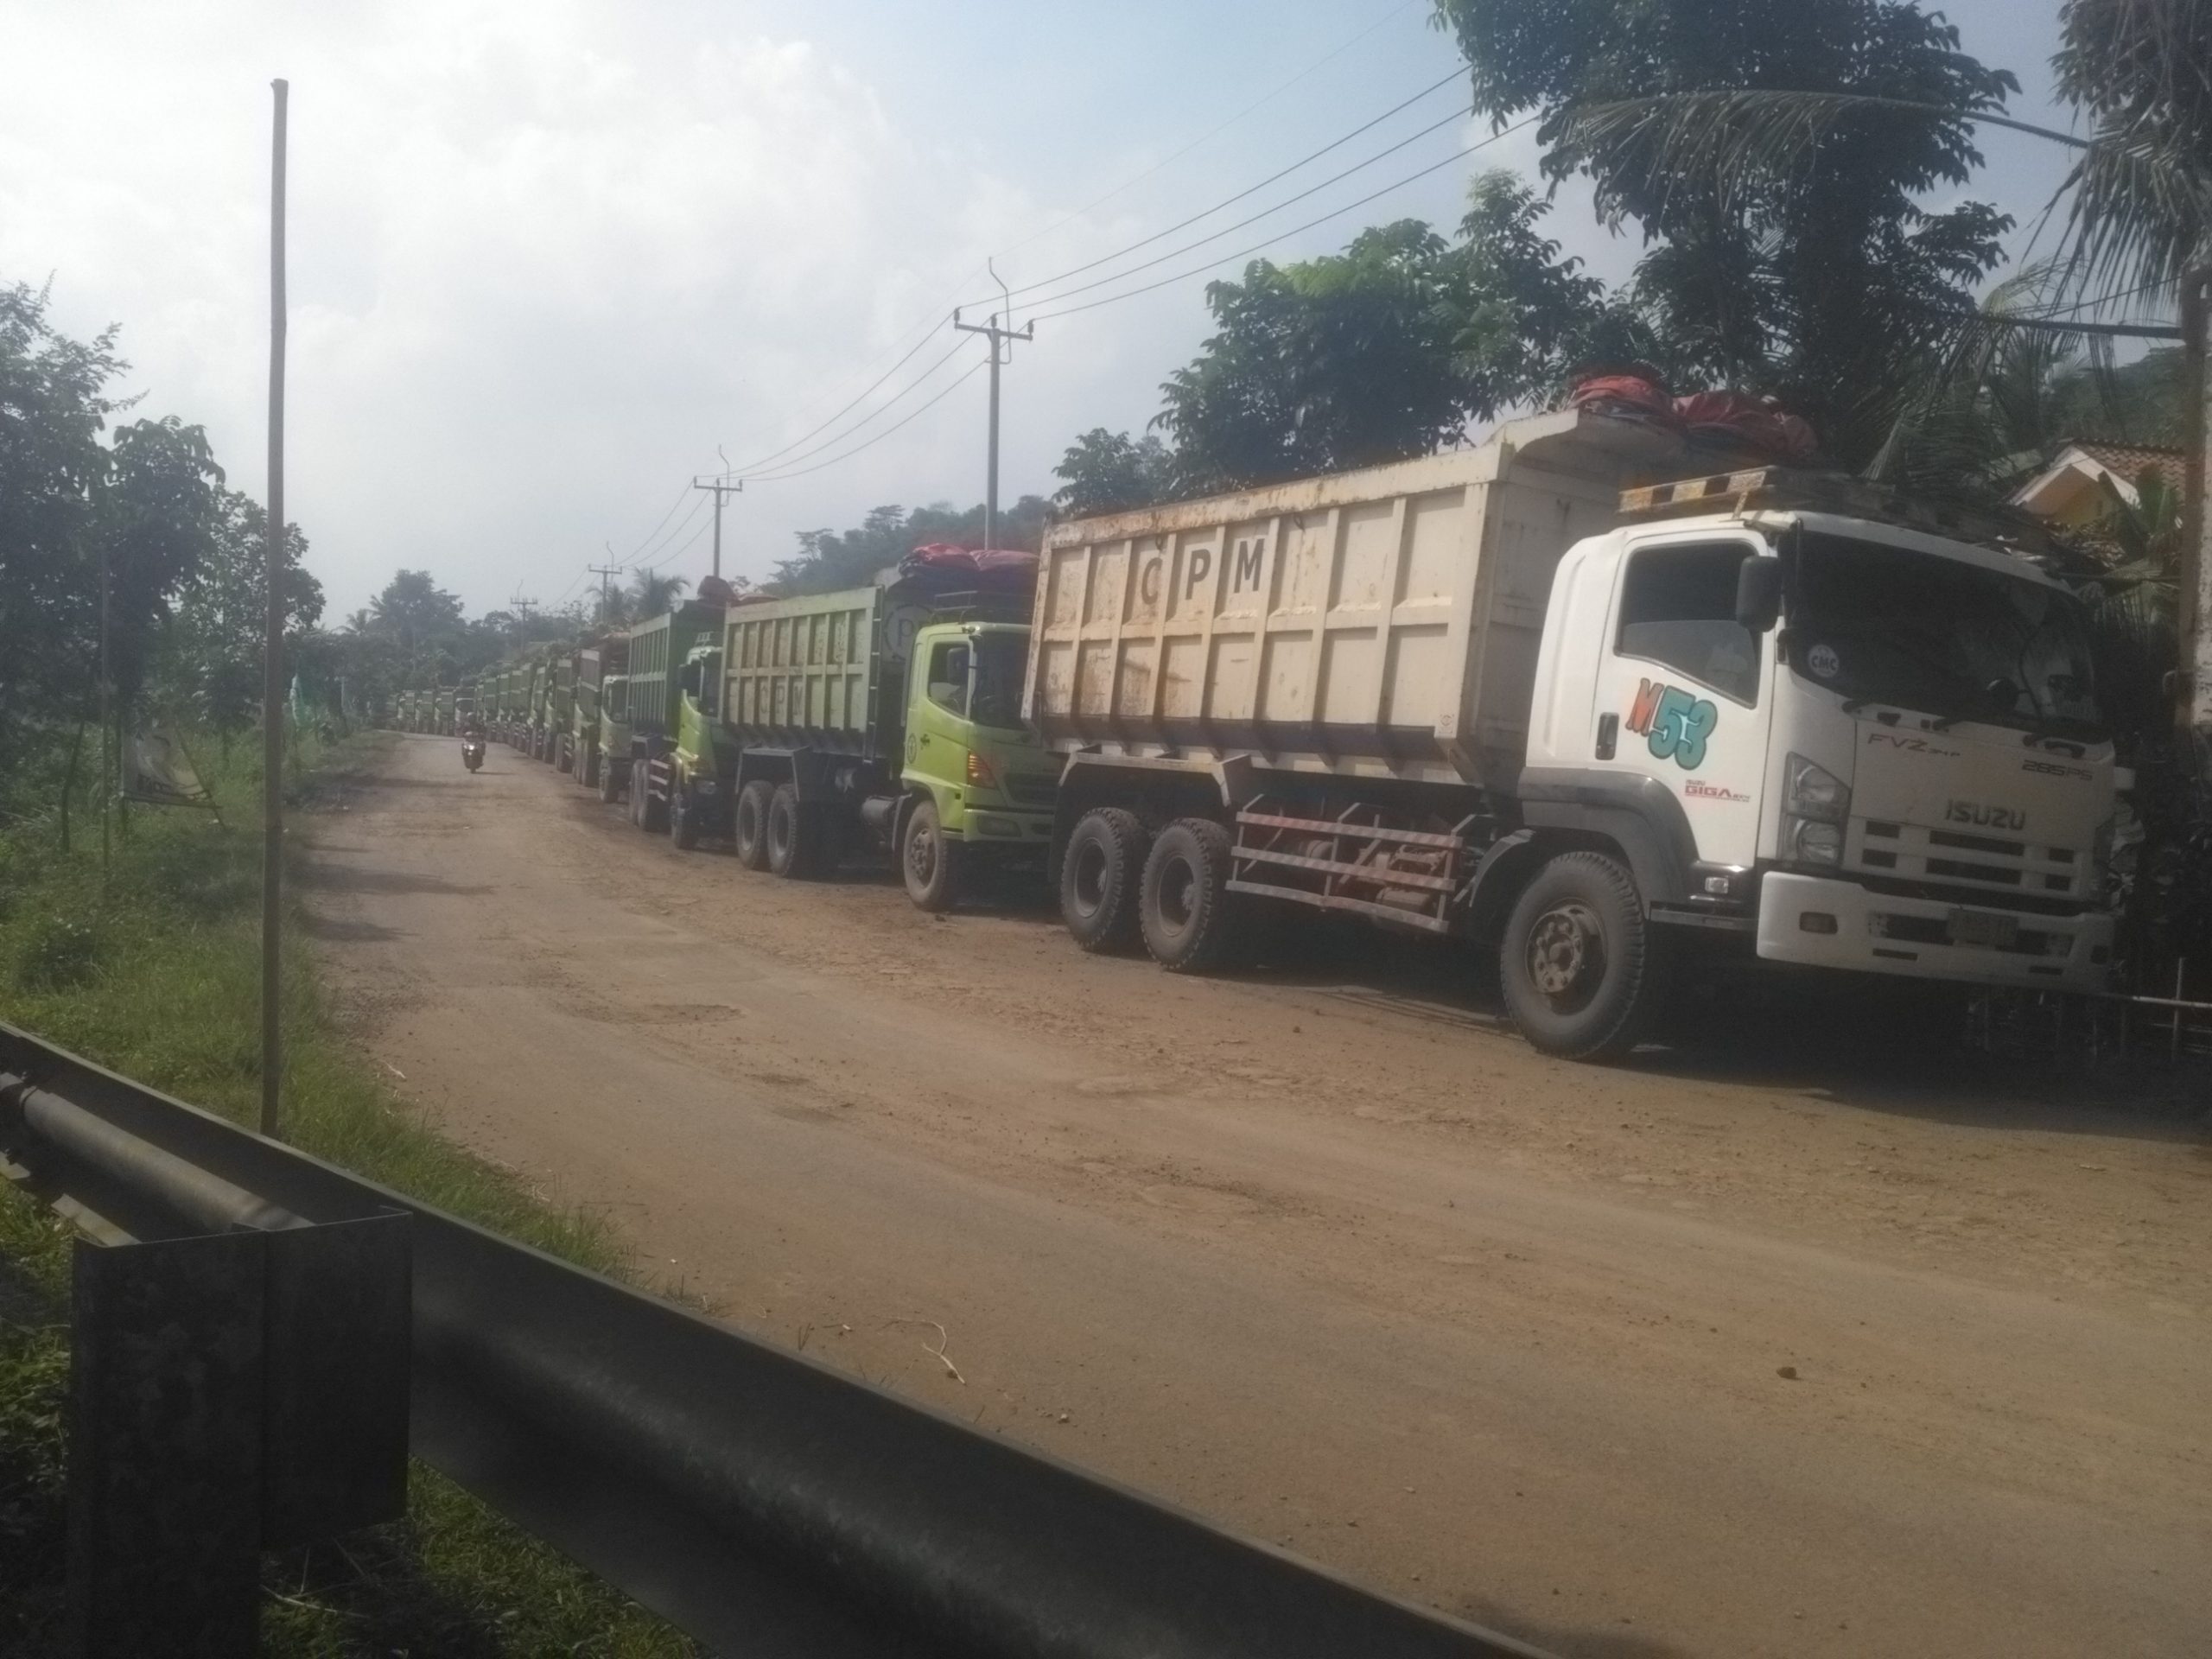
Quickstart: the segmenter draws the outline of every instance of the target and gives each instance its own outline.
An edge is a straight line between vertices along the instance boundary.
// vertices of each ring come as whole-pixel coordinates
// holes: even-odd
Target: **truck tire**
[[[899,861],[906,891],[913,904],[924,912],[938,915],[953,909],[960,898],[963,846],[945,837],[936,804],[926,800],[918,804],[909,816],[900,841]]]
[[[627,795],[627,815],[633,827],[642,830],[641,807],[645,796],[643,783],[644,761],[634,760],[630,764]]]
[[[768,869],[778,877],[802,880],[812,873],[813,862],[810,823],[793,785],[786,782],[774,787],[767,816],[766,855]]]
[[[1157,963],[1172,972],[1203,972],[1224,964],[1235,955],[1239,942],[1241,908],[1228,890],[1231,866],[1230,834],[1224,827],[1207,819],[1185,818],[1170,824],[1154,841],[1144,865],[1139,909],[1141,928],[1147,949]]]
[[[621,798],[624,771],[613,757],[602,755],[598,761],[596,780],[599,798],[602,803],[612,804]]]
[[[1062,858],[1059,904],[1065,928],[1081,949],[1092,954],[1125,950],[1135,943],[1139,932],[1138,903],[1149,846],[1147,832],[1133,813],[1120,808],[1097,808],[1087,812],[1076,824]]]
[[[671,840],[677,849],[686,851],[695,850],[700,841],[697,804],[689,786],[672,778],[666,816]]]
[[[1624,1057],[1643,1036],[1658,995],[1658,945],[1630,874],[1615,859],[1596,852],[1573,852],[1555,856],[1537,873],[1514,906],[1501,945],[1500,972],[1504,1000],[1516,1026],[1531,1046],[1549,1056],[1605,1063]]]
[[[669,798],[656,798],[652,786],[655,773],[655,763],[650,760],[641,764],[640,777],[645,786],[641,790],[639,808],[639,822],[641,829],[649,835],[660,835],[667,832],[669,826]],[[669,791],[671,797],[676,785],[672,765],[669,771]]]
[[[748,782],[738,794],[734,812],[733,837],[737,861],[746,869],[760,872],[768,867],[767,825],[775,785],[762,779]]]

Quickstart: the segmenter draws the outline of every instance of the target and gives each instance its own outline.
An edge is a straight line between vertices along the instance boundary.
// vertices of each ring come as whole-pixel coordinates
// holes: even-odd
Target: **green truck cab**
[[[585,782],[597,790],[601,801],[612,804],[624,798],[629,785],[632,741],[629,712],[630,681],[626,671],[604,673],[600,684],[596,745]],[[626,636],[619,639],[626,652]]]
[[[632,823],[651,834],[671,830],[671,804],[677,785],[679,751],[683,747],[684,678],[702,647],[711,649],[718,643],[723,619],[722,607],[694,601],[635,626],[627,635],[626,696],[628,719],[626,758],[609,748],[607,760],[626,765]],[[691,800],[685,801],[683,823],[705,828]],[[695,733],[690,781],[696,782],[697,745]],[[693,721],[700,721],[696,691],[691,700]]]
[[[570,717],[573,668],[568,646],[547,645],[538,654],[534,686],[531,746],[533,758],[548,764],[556,764],[562,751],[561,737],[568,728]]]
[[[987,867],[1042,867],[1051,838],[1058,771],[1020,720],[1020,700],[1028,632],[1026,594],[976,592],[973,576],[891,573],[867,588],[731,606],[715,662],[701,657],[701,684],[719,675],[720,696],[709,695],[734,751],[702,779],[728,779],[728,825],[741,864],[794,878],[832,868],[850,848],[870,844],[895,858],[915,904],[938,912],[956,903],[967,877]],[[721,823],[705,797],[692,804],[702,828]]]

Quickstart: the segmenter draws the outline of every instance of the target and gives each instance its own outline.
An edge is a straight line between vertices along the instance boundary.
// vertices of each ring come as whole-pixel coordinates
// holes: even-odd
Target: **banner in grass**
[[[134,734],[124,747],[123,792],[126,799],[151,804],[213,806],[213,798],[198,777],[181,744],[165,734],[157,731]]]

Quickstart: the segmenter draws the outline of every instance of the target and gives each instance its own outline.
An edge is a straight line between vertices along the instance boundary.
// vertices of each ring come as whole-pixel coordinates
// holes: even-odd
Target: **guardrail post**
[[[73,1260],[72,1415],[68,1474],[70,1652],[85,1659],[143,1659],[252,1653],[257,1644],[261,1551],[316,1540],[398,1516],[405,1503],[410,1303],[408,1216],[395,1211],[362,1220],[105,1245],[79,1240]]]

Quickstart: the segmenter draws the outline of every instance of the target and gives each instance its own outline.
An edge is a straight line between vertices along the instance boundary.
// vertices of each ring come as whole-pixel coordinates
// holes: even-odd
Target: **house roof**
[[[2156,470],[2177,493],[2183,484],[2184,452],[2177,448],[2075,440],[2063,443],[2047,465],[2012,493],[2012,503],[2047,518],[2061,516],[2086,493],[2107,481],[2129,504],[2136,501],[2136,481],[2145,470]]]

